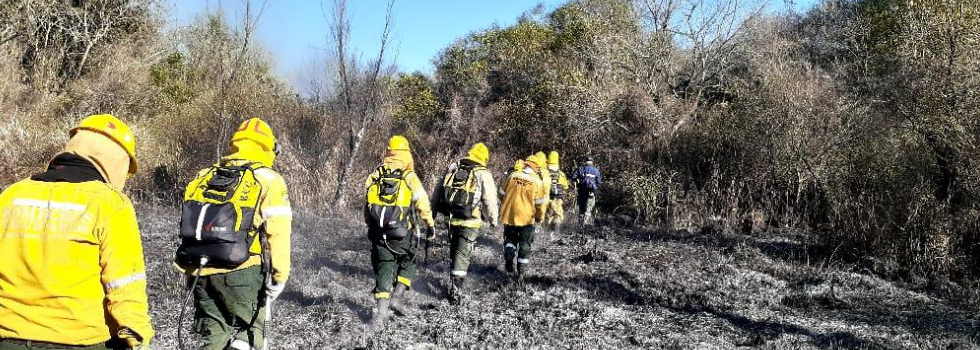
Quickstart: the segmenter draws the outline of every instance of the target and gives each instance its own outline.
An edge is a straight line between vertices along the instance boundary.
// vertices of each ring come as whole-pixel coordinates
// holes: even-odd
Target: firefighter
[[[132,203],[122,191],[127,180],[138,168],[134,135],[126,124],[113,116],[104,114],[87,117],[69,132],[70,137],[63,151],[51,160],[46,170],[11,186],[0,194],[2,217],[0,228],[0,311],[0,350],[27,349],[108,349],[115,342],[128,349],[147,349],[154,333],[148,313],[144,259],[137,219]]]
[[[576,183],[579,213],[579,220],[581,225],[589,225],[594,223],[594,217],[596,198],[602,182],[602,177],[598,168],[594,166],[594,161],[592,157],[588,157],[584,165],[577,169],[573,174],[572,180]]]
[[[541,205],[546,204],[548,192],[539,174],[541,168],[545,167],[546,160],[537,155],[528,157],[522,170],[513,172],[508,178],[504,188],[504,196],[501,212],[501,220],[504,225],[505,245],[504,257],[505,263],[505,270],[509,273],[516,273],[517,282],[522,282],[530,261],[536,226],[544,220],[545,208]],[[515,269],[515,258],[517,265]]]
[[[569,187],[569,182],[565,174],[560,168],[560,159],[558,151],[551,151],[548,156],[548,167],[551,177],[551,182],[548,184],[549,188],[549,200],[548,209],[546,213],[545,225],[550,231],[550,238],[554,240],[554,233],[560,233],[561,224],[564,222],[564,215],[563,198]]]
[[[404,303],[406,292],[410,289],[417,270],[416,257],[419,245],[420,231],[424,225],[426,240],[435,238],[434,223],[429,198],[418,176],[414,171],[414,164],[408,140],[404,136],[395,135],[389,141],[383,163],[370,174],[365,183],[367,191],[364,209],[369,238],[372,244],[371,258],[375,277],[375,285],[373,293],[377,308],[372,317],[371,324],[377,331],[383,326],[391,311],[400,316],[408,315],[409,311]]]
[[[485,220],[492,227],[496,227],[498,220],[498,203],[497,190],[492,173],[486,169],[490,154],[487,146],[482,143],[477,143],[470,150],[467,157],[457,160],[450,164],[441,182],[437,185],[434,195],[435,207],[447,217],[451,244],[450,248],[451,264],[451,284],[448,297],[451,303],[460,303],[470,261],[479,232]]]
[[[196,308],[194,330],[204,337],[203,350],[233,349],[238,350],[262,349],[269,346],[266,338],[267,308],[283,291],[288,280],[291,266],[290,251],[292,212],[286,184],[281,175],[271,168],[279,152],[275,136],[270,126],[260,118],[252,118],[242,123],[231,138],[229,153],[214,166],[200,171],[195,179],[188,184],[184,201],[202,200],[205,195],[200,190],[206,187],[214,176],[216,169],[227,171],[238,169],[244,173],[236,186],[254,186],[249,188],[234,190],[242,196],[231,196],[230,201],[245,199],[242,207],[253,206],[254,216],[245,233],[249,238],[241,249],[248,252],[241,263],[214,267],[207,265],[193,269],[181,268],[189,275],[198,275],[201,279],[192,287]],[[210,243],[196,247],[193,237],[178,248],[178,265],[181,256],[196,254],[208,255],[214,261],[229,259],[224,250],[208,251],[221,243]],[[191,236],[195,230],[193,223],[203,223],[207,208],[192,220]],[[196,227],[199,237],[202,230],[210,231],[214,229],[210,223]],[[223,215],[219,208],[213,215]]]

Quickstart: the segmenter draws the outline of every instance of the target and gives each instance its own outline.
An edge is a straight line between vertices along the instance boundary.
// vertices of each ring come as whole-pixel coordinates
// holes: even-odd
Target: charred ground
[[[712,230],[663,232],[603,225],[587,230],[571,227],[553,241],[543,234],[536,237],[533,267],[524,289],[513,284],[500,268],[501,232],[485,230],[479,241],[464,304],[456,308],[445,301],[448,245],[433,245],[428,265],[421,268],[413,300],[418,316],[393,319],[388,330],[375,334],[365,326],[371,315],[372,273],[369,260],[369,245],[358,221],[297,213],[294,235],[293,273],[285,293],[276,304],[272,338],[277,349],[324,348],[328,349],[531,348],[539,349],[622,348],[663,349],[971,349],[980,348],[980,323],[971,307],[956,304],[956,296],[945,292],[958,286],[887,277],[868,262],[843,263],[814,255],[804,239],[786,231],[750,236]],[[176,330],[183,280],[169,265],[174,248],[172,219],[176,213],[169,209],[150,208],[143,210],[142,227],[149,264],[151,309],[159,334],[156,345],[168,349],[176,349]],[[190,314],[184,320],[185,330],[190,328]]]

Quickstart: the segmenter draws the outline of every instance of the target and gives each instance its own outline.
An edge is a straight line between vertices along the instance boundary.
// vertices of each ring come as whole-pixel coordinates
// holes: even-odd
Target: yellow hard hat
[[[135,138],[129,126],[114,116],[106,114],[88,116],[76,126],[69,131],[69,137],[74,136],[78,130],[87,130],[99,133],[109,138],[118,144],[126,151],[130,158],[130,164],[128,174],[132,175],[136,173],[138,169],[138,164],[136,154],[136,147]]]
[[[469,152],[469,157],[485,166],[488,162],[489,158],[489,151],[487,146],[483,143],[478,143],[473,146]]]
[[[548,156],[548,164],[551,165],[558,165],[560,159],[559,155],[557,151],[551,151]]]
[[[270,126],[264,121],[259,118],[252,118],[240,124],[240,125],[232,137],[231,142],[242,140],[250,140],[256,143],[267,151],[274,151],[276,147],[276,140],[273,132]]]
[[[523,159],[517,159],[515,162],[513,169],[518,170],[518,171],[524,168],[525,160]]]
[[[395,135],[390,138],[387,148],[389,151],[398,150],[404,150],[406,151],[410,149],[409,141],[404,136],[400,135]]]

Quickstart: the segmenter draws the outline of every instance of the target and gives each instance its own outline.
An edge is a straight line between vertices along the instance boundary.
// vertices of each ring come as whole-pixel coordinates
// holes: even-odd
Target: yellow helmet
[[[542,162],[546,162],[547,160],[547,156],[543,151],[539,151],[533,155],[536,155],[534,156],[540,157],[540,158]]]
[[[551,165],[559,165],[559,161],[560,159],[559,155],[557,151],[551,151],[548,156],[548,164]]]
[[[389,151],[400,150],[404,150],[406,151],[410,149],[409,141],[404,136],[400,135],[395,135],[390,138],[387,148]]]
[[[488,148],[484,143],[478,143],[473,146],[469,152],[469,157],[473,160],[478,162],[485,166],[487,165],[490,156]]]
[[[267,151],[274,151],[276,148],[276,139],[270,126],[264,121],[259,118],[252,118],[242,123],[233,135],[231,141],[232,143],[241,140],[250,140],[258,144]]]
[[[87,130],[99,133],[109,138],[118,144],[126,151],[130,158],[130,164],[128,174],[132,175],[136,173],[138,169],[138,164],[136,154],[136,148],[135,137],[129,126],[114,116],[106,114],[88,116],[76,126],[69,131],[69,136],[73,137],[78,130]]]

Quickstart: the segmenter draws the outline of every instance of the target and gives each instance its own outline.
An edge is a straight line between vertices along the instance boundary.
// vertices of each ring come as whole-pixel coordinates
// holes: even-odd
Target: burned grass
[[[601,227],[586,230],[570,227],[553,241],[542,233],[536,240],[532,271],[522,287],[501,271],[501,232],[486,230],[478,242],[463,304],[453,307],[444,298],[448,281],[448,245],[437,241],[430,253],[429,264],[421,268],[411,302],[417,315],[393,318],[385,330],[375,333],[367,325],[373,304],[370,293],[373,284],[368,242],[360,225],[349,220],[324,218],[310,213],[298,213],[294,227],[294,271],[287,289],[276,305],[271,337],[277,349],[323,348],[328,349],[476,349],[502,348],[539,349],[719,349],[742,348],[775,349],[976,349],[980,330],[976,314],[937,294],[921,290],[906,281],[886,279],[855,264],[829,264],[792,234],[746,236],[715,232],[653,232],[634,229]],[[156,345],[169,349],[176,348],[176,329],[183,279],[170,268],[175,211],[155,208],[141,210],[151,287],[152,312],[159,334]],[[183,325],[189,329],[189,315]]]

